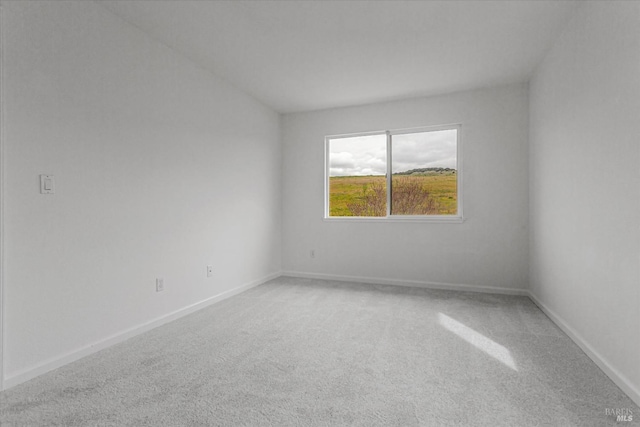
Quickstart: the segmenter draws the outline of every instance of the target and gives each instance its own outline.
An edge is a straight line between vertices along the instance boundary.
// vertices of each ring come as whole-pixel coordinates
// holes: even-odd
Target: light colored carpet
[[[148,426],[245,425],[304,426],[357,425],[366,426],[459,425],[516,426],[539,425],[594,426],[617,425],[615,416],[607,415],[606,408],[628,408],[640,419],[640,409],[592,363],[528,298],[287,278],[283,277],[1,393],[0,420],[2,425],[115,425]]]

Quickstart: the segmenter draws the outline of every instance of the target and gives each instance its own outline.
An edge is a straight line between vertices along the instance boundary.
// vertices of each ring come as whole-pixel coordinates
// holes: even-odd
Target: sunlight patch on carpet
[[[486,354],[494,358],[513,370],[518,370],[509,350],[503,346],[461,323],[442,313],[439,313],[439,322],[441,326],[453,333],[482,351]]]

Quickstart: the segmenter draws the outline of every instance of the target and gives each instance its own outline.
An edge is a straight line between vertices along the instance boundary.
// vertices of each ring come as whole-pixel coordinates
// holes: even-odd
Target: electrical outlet
[[[213,266],[207,266],[207,277],[212,277],[213,275]]]
[[[156,292],[159,292],[164,291],[164,279],[162,278],[157,278],[156,281]]]

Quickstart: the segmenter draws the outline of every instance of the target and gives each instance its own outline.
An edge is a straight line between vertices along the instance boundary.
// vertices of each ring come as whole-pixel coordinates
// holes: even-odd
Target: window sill
[[[422,216],[418,217],[400,216],[390,216],[388,217],[325,217],[323,221],[332,222],[360,222],[364,223],[383,222],[389,222],[420,223],[463,223],[465,219],[461,216],[434,216],[430,217]]]

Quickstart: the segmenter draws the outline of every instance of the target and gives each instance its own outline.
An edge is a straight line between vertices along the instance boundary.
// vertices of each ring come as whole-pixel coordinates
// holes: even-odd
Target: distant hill
[[[456,170],[451,168],[431,167],[429,168],[424,168],[412,169],[407,171],[394,173],[393,175],[411,175],[415,176],[434,175],[448,175],[455,174]]]

